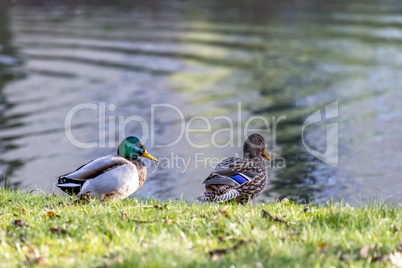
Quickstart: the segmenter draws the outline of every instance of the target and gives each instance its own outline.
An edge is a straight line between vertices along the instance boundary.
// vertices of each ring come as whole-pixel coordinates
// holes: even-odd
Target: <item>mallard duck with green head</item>
[[[257,197],[264,189],[266,185],[268,177],[265,160],[270,160],[270,158],[265,151],[265,142],[263,137],[258,134],[251,134],[244,143],[243,148],[243,158],[230,157],[224,160],[219,164],[217,166],[203,183],[205,184],[206,191],[199,196],[196,200],[203,202],[225,202],[234,199],[239,203],[243,204],[251,202],[251,200]]]
[[[137,137],[131,136],[123,140],[119,146],[117,151],[117,155],[108,155],[91,161],[85,164],[74,171],[58,177],[58,183],[55,185],[68,194],[80,196],[89,193],[94,197],[106,197],[110,199],[124,199],[136,191],[144,184],[147,174],[147,170],[143,162],[139,157],[141,156],[156,161],[158,160],[148,153],[140,140]]]

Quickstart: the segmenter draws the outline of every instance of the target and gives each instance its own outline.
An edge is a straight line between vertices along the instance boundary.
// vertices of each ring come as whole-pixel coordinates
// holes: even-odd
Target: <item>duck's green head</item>
[[[130,160],[134,160],[138,158],[140,156],[150,159],[154,161],[157,161],[157,159],[148,153],[145,148],[141,141],[136,137],[132,136],[130,136],[121,142],[116,153],[120,156]]]

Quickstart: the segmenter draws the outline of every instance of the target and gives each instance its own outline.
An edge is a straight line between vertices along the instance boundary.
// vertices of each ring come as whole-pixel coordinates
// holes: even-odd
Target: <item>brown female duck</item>
[[[260,194],[264,189],[266,185],[268,176],[265,160],[271,160],[264,150],[265,146],[265,142],[263,137],[258,134],[251,134],[244,143],[243,148],[243,158],[231,157],[224,160],[219,164],[217,166],[203,183],[205,185],[206,191],[199,196],[196,200],[203,202],[225,202],[234,199],[239,203],[244,204],[250,202]]]

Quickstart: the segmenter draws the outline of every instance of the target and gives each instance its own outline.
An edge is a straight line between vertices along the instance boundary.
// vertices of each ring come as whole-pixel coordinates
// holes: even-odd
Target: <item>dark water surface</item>
[[[119,134],[140,136],[145,133],[137,122],[128,123],[126,129],[117,128],[118,116],[139,116],[146,121],[156,144],[168,144],[180,135],[182,125],[177,112],[170,107],[159,108],[152,117],[152,104],[170,104],[179,108],[188,124],[197,115],[205,116],[211,124],[211,132],[190,134],[190,140],[199,144],[210,144],[205,148],[194,148],[185,136],[176,144],[167,148],[152,146],[151,133],[146,140],[148,151],[161,160],[158,167],[150,165],[147,183],[135,194],[165,199],[181,197],[192,200],[203,190],[201,183],[218,159],[240,153],[244,135],[240,132],[249,117],[260,115],[270,122],[269,132],[264,132],[262,119],[253,121],[251,126],[261,129],[269,144],[267,149],[273,157],[269,186],[260,199],[281,197],[322,202],[333,196],[353,203],[362,202],[376,196],[386,200],[402,201],[402,66],[402,5],[397,1],[382,1],[378,3],[363,1],[336,2],[286,1],[279,4],[261,2],[219,1],[171,1],[127,4],[123,1],[115,6],[63,5],[50,1],[41,1],[47,5],[0,6],[0,176],[22,187],[52,192],[56,176],[72,170],[91,159],[115,152]],[[320,161],[308,152],[302,142],[302,125],[310,114],[338,100],[338,116],[328,123],[338,123],[339,131],[338,165],[333,167]],[[84,142],[101,142],[96,148],[80,148],[71,143],[65,134],[65,119],[72,107],[84,103],[95,104],[97,108],[78,111],[72,121],[72,131],[77,140]],[[307,145],[324,154],[326,149],[326,122],[307,126],[304,138]],[[220,146],[233,140],[233,146],[212,147],[211,138],[217,139]],[[205,122],[196,119],[191,127],[205,128]],[[229,132],[213,133],[228,127],[235,129],[232,137]],[[283,116],[274,131],[273,122]],[[229,116],[234,126],[225,119],[216,116]],[[104,104],[105,116],[99,113]]]

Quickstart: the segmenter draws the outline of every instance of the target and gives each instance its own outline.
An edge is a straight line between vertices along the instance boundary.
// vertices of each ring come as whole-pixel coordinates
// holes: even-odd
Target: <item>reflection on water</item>
[[[14,107],[13,103],[9,102],[7,96],[4,92],[4,88],[7,83],[11,81],[19,78],[21,74],[12,70],[12,67],[19,65],[20,61],[15,56],[15,51],[10,43],[12,34],[10,31],[10,24],[7,10],[0,3],[0,81],[0,131],[10,127],[18,127],[19,124],[15,122],[13,117],[9,117],[6,113],[6,111]],[[11,174],[13,169],[23,165],[23,159],[8,159],[0,158],[0,174]],[[1,139],[0,154],[2,155],[7,151],[13,150],[17,147],[5,139]],[[18,181],[9,181],[7,180],[3,183],[9,185],[14,184],[18,184]],[[0,180],[5,177],[5,175],[1,175]]]
[[[185,2],[166,1],[156,4],[132,3],[124,0],[117,7],[61,6],[45,0],[46,6],[20,6],[0,9],[0,42],[0,173],[25,187],[35,186],[50,192],[56,176],[71,170],[92,158],[115,152],[114,144],[119,138],[112,130],[115,122],[107,120],[99,125],[99,110],[88,109],[75,114],[72,133],[82,142],[99,141],[99,135],[105,135],[105,145],[92,149],[80,149],[69,142],[65,136],[64,121],[69,110],[77,104],[88,102],[106,106],[106,118],[139,115],[148,122],[152,121],[151,104],[166,103],[178,106],[188,121],[194,115],[206,115],[211,121],[213,131],[231,126],[224,120],[213,120],[214,116],[225,115],[233,119],[235,128],[243,126],[251,115],[263,116],[270,121],[270,132],[265,132],[271,152],[279,159],[285,159],[286,167],[270,169],[270,183],[262,199],[284,197],[300,200],[325,200],[330,197],[343,198],[350,202],[359,202],[376,195],[400,201],[402,185],[399,173],[402,150],[401,131],[401,111],[402,17],[396,13],[402,7],[389,0],[378,4],[338,2],[312,2],[287,1],[277,4],[263,2],[221,1]],[[220,158],[241,152],[242,135],[235,132],[234,147],[194,149],[185,138],[171,148],[152,148],[150,139],[145,142],[151,153],[161,159],[159,166],[149,166],[149,181],[136,193],[140,195],[168,198],[184,197],[192,201],[202,190],[201,182],[213,167],[212,158]],[[339,105],[339,165],[335,168],[325,164],[308,153],[302,144],[302,126],[308,116],[338,99]],[[179,137],[181,126],[177,113],[170,109],[160,107],[156,113],[154,138],[157,144],[167,144]],[[325,153],[326,121],[306,128],[305,142],[317,151]],[[191,134],[191,139],[199,144],[207,144],[211,139],[211,133]],[[141,136],[140,125],[131,121],[124,133]],[[230,136],[221,132],[215,138],[224,145]],[[261,128],[262,121],[254,121],[255,128]],[[175,161],[179,155],[190,162]],[[205,128],[202,122],[194,127]],[[196,153],[201,153],[203,158],[197,159]],[[272,129],[276,118],[278,127]]]

